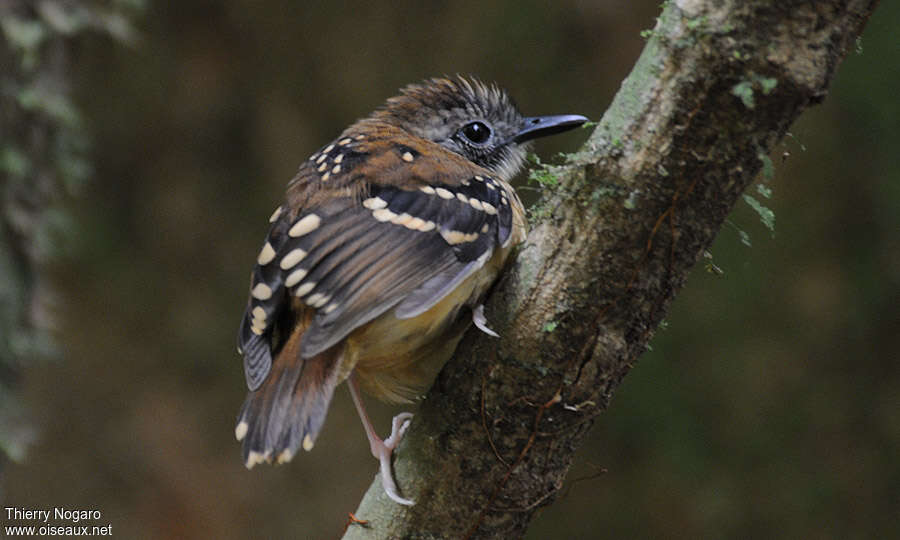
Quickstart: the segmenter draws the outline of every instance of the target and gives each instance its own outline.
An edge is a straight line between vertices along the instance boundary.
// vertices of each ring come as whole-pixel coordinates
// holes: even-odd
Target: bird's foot
[[[401,441],[411,422],[412,413],[404,412],[394,417],[392,423],[392,431],[389,437],[383,440],[376,438],[370,441],[370,445],[373,456],[379,460],[381,477],[383,489],[389,498],[402,505],[413,505],[414,501],[400,496],[394,479],[391,464],[391,459],[393,451]]]

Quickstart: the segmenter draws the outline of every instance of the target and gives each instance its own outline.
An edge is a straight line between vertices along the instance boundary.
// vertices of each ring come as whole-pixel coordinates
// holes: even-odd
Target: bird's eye
[[[491,137],[491,130],[484,122],[476,121],[465,125],[461,130],[461,132],[466,139],[475,144],[484,144]]]

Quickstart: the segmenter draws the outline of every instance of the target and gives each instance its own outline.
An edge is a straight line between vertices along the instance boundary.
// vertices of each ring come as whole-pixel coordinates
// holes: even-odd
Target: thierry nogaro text
[[[81,510],[56,507],[49,509],[33,509],[13,507],[4,507],[7,520],[20,520],[37,521],[48,523],[51,519],[56,520],[62,520],[76,523],[82,520],[99,520],[102,513],[98,510]]]

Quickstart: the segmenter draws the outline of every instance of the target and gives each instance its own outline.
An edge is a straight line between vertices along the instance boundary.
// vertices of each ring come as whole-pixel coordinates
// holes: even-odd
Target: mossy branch
[[[876,0],[826,0],[818,2],[681,0],[667,1],[640,59],[584,147],[553,173],[559,189],[548,190],[540,204],[544,209],[512,267],[491,296],[486,312],[501,341],[470,331],[424,401],[395,461],[396,476],[404,494],[418,501],[414,507],[402,507],[385,498],[376,480],[354,514],[368,524],[350,524],[344,538],[513,538],[523,536],[536,510],[555,499],[576,450],[596,417],[606,408],[616,387],[642,353],[692,267],[708,249],[733,207],[766,164],[764,159],[803,110],[823,100],[837,68],[877,4]]]

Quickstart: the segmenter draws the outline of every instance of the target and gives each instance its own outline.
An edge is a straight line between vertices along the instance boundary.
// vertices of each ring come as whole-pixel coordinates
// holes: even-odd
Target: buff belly
[[[487,263],[485,271],[474,273],[451,293],[427,311],[411,319],[397,319],[393,309],[348,336],[345,352],[345,377],[355,368],[358,380],[367,393],[388,402],[409,402],[423,394],[454,350],[471,321],[470,308],[476,306],[495,279],[509,251],[500,249]]]

